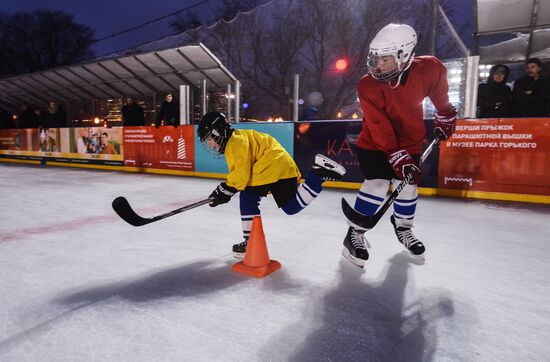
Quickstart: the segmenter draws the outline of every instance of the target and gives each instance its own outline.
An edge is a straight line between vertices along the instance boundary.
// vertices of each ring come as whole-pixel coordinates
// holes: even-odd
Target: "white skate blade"
[[[333,171],[337,173],[342,176],[346,174],[346,169],[341,165],[335,161],[321,154],[317,154],[315,157],[315,161],[314,163],[319,166]]]
[[[357,258],[351,255],[346,247],[343,247],[342,254],[343,257],[354,265],[361,268],[364,268],[365,262],[365,260]]]
[[[233,258],[241,260],[245,258],[244,257],[245,253],[243,253],[233,252]]]
[[[409,258],[410,258],[412,263],[417,265],[421,265],[425,264],[425,251],[423,254],[417,255],[414,254],[407,250],[406,253]]]

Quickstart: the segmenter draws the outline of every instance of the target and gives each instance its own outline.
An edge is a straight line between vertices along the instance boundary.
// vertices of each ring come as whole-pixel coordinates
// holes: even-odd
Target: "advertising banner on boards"
[[[44,159],[49,162],[60,162],[86,164],[117,165],[122,165],[123,158],[122,141],[122,128],[89,127],[81,128],[53,128],[0,130],[0,157],[12,157],[20,159]]]
[[[439,165],[439,188],[446,189],[498,192],[543,195],[550,195],[550,120],[545,118],[524,118],[520,119],[491,119],[459,120],[456,131],[449,141],[442,143]]]
[[[176,128],[169,126],[164,126],[157,128],[150,126],[128,127],[124,127],[124,165],[134,167],[161,169],[188,171],[194,171],[195,164],[194,151],[194,126],[186,125],[181,125]]]

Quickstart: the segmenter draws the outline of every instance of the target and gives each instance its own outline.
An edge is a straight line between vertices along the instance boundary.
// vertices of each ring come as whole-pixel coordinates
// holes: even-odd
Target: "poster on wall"
[[[355,149],[355,142],[361,130],[361,121],[316,121],[314,122],[297,122],[295,125],[295,151],[294,158],[298,165],[302,174],[306,175],[312,164],[317,153],[322,154],[340,163],[345,167],[347,172],[342,181],[353,182],[361,182],[363,178],[359,166]]]
[[[494,119],[460,120],[457,125],[456,131],[449,141],[442,143],[439,170],[439,187],[447,189],[545,195],[550,195],[550,120],[541,118],[523,119]]]
[[[33,151],[37,152],[40,151],[39,129],[5,129],[0,131],[0,151],[3,154],[18,154],[23,153],[20,151]],[[57,137],[54,132],[53,136]]]
[[[195,166],[194,149],[194,126],[179,126],[175,128],[171,126],[165,126],[158,128],[147,126],[139,127],[125,127],[123,136],[124,140],[124,165],[132,167],[193,171]]]
[[[275,138],[292,156],[294,152],[294,144],[293,136],[294,124],[291,122],[251,122],[249,123],[244,123],[232,124],[232,128],[237,129],[253,129],[257,131],[269,134]],[[196,171],[200,172],[226,174],[228,170],[224,155],[213,154],[203,147],[195,133],[195,139],[196,145],[195,149]]]
[[[122,128],[86,127],[87,128],[56,128],[24,129],[4,130],[0,131],[0,153],[5,157],[13,157],[21,159],[43,159],[50,161],[73,163],[84,163],[112,165],[122,165]]]
[[[355,144],[362,128],[361,121],[336,120],[331,121],[299,122],[295,124],[295,152],[294,157],[303,175],[307,173],[313,161],[315,154],[319,153],[329,157],[343,165],[347,171],[342,181],[347,182],[362,183],[364,179],[357,157],[357,150]],[[437,181],[437,149],[432,153],[422,166],[422,177],[418,186],[425,187],[436,187]],[[425,120],[426,131],[426,135],[432,136],[433,120]],[[431,142],[430,137],[426,137],[425,142],[425,146]]]

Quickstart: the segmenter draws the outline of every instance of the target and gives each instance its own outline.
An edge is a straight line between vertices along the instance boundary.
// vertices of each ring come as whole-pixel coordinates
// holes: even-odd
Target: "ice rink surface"
[[[231,245],[242,240],[237,198],[217,208],[203,206],[137,229],[125,223],[111,210],[111,201],[118,195],[126,196],[134,208],[144,216],[152,216],[208,196],[219,180],[0,164],[1,203],[0,225],[0,361],[416,361],[549,361],[550,357],[550,212],[548,206],[542,206],[421,197],[417,212],[415,233],[427,246],[425,265],[414,264],[394,236],[388,214],[374,230],[368,232],[371,256],[364,271],[342,260],[340,254],[347,227],[340,209],[340,198],[355,199],[352,191],[326,189],[303,213],[289,217],[279,210],[270,196],[262,202],[263,224],[271,258],[281,262],[282,269],[261,280],[231,272]]]

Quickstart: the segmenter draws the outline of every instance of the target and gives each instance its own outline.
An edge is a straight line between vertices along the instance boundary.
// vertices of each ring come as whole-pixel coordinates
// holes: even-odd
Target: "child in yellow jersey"
[[[249,236],[253,217],[260,216],[259,204],[261,199],[271,192],[277,204],[285,213],[292,215],[301,211],[315,199],[322,190],[322,182],[329,180],[338,180],[342,178],[346,171],[344,167],[336,162],[322,155],[316,155],[315,162],[305,179],[305,183],[299,183],[300,171],[292,158],[276,139],[267,134],[251,130],[233,130],[224,114],[218,112],[209,112],[202,117],[197,132],[201,143],[209,150],[218,154],[224,154],[228,165],[229,173],[226,181],[217,186],[210,196],[213,200],[209,205],[213,207],[228,202],[235,193],[240,192],[240,208],[244,242],[233,245],[234,257],[243,258]]]

